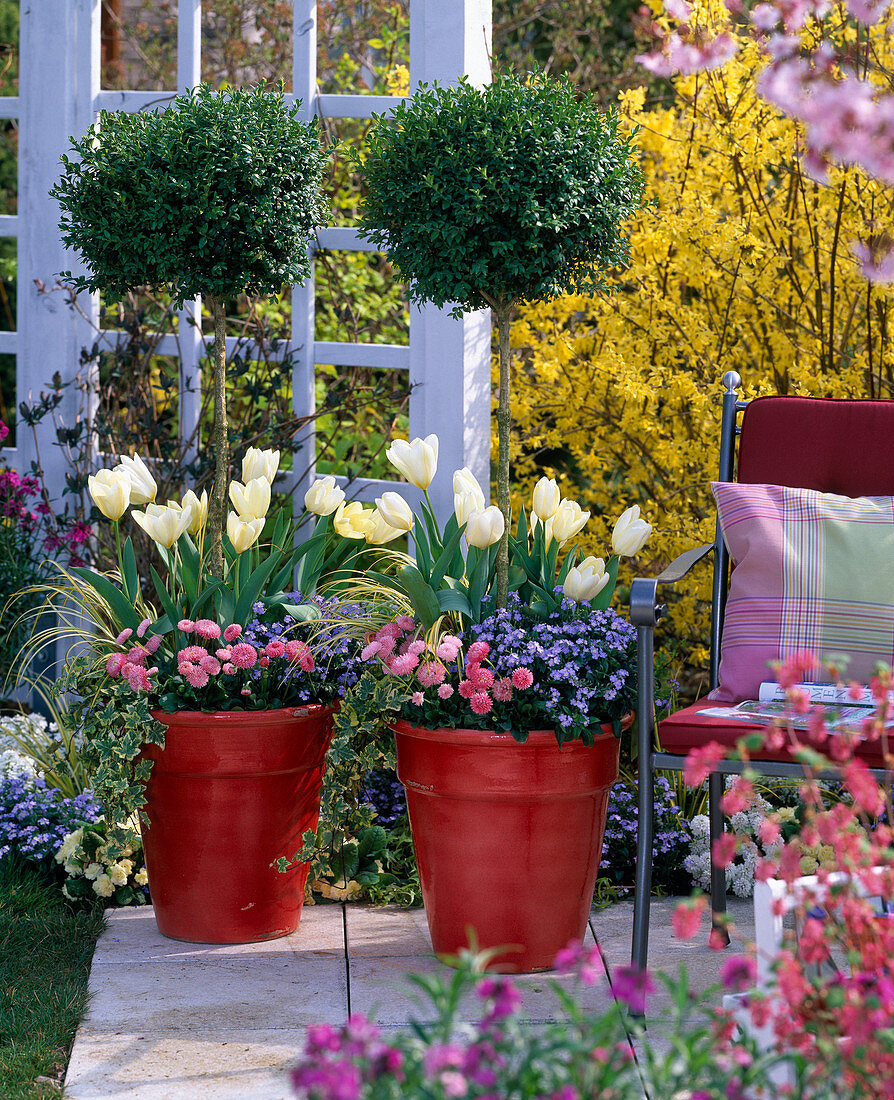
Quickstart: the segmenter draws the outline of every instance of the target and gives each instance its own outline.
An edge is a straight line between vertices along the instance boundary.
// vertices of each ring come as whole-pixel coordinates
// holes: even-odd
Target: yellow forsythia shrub
[[[621,114],[637,132],[651,205],[630,226],[632,261],[612,298],[566,297],[522,310],[513,328],[516,507],[529,504],[532,483],[543,471],[563,477],[567,492],[595,514],[585,532],[586,552],[604,555],[612,523],[623,507],[637,502],[656,531],[636,562],[622,572],[621,582],[657,569],[683,549],[713,539],[714,519],[709,483],[717,474],[721,374],[737,370],[747,397],[772,392],[826,396],[892,396],[892,288],[869,284],[859,272],[848,242],[866,238],[876,216],[889,209],[890,193],[857,171],[834,171],[830,186],[817,185],[798,168],[796,124],[757,97],[756,78],[762,63],[755,44],[744,40],[739,55],[719,70],[675,79],[670,103],[648,107],[642,88],[621,95]],[[702,566],[672,607],[665,633],[680,643],[681,656],[701,665],[706,657],[711,568]],[[881,28],[871,44],[890,73],[894,47]],[[722,22],[723,9],[710,0],[702,16]],[[849,34],[847,27],[826,27],[826,33]]]

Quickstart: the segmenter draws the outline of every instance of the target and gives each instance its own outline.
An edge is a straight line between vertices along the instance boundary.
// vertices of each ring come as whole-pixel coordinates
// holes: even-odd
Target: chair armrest
[[[674,584],[688,574],[691,569],[715,549],[716,544],[712,543],[684,551],[655,578],[637,578],[632,582],[630,596],[630,621],[637,626],[654,626],[666,610],[666,605],[657,603],[657,585],[662,584]]]

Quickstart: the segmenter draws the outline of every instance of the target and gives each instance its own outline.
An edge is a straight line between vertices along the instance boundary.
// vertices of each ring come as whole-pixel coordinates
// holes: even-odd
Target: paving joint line
[[[349,1018],[352,1014],[351,987],[351,972],[349,948],[347,918],[347,908],[344,902],[341,904],[342,914],[345,966],[346,988],[347,1015]]]

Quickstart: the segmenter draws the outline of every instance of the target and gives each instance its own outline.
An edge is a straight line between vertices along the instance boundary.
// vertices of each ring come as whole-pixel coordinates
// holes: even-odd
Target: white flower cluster
[[[55,734],[57,729],[56,725],[47,721],[42,715],[35,714],[0,715],[0,755],[12,751],[22,755],[20,746],[22,742],[47,740],[49,736]]]
[[[69,878],[63,887],[63,893],[72,900],[83,897],[84,891],[75,889],[74,882],[80,879],[90,881],[93,893],[102,898],[111,898],[118,887],[129,886],[142,887],[148,884],[148,875],[142,863],[142,849],[127,846],[117,860],[110,859],[105,844],[94,848],[92,860],[84,850],[85,830],[80,828],[66,836],[55,856],[56,862],[61,863]],[[137,900],[133,904],[143,904],[146,902]]]
[[[725,868],[726,887],[739,897],[748,898],[753,895],[755,866],[760,857],[778,855],[779,844],[763,849],[757,836],[760,822],[772,812],[771,805],[758,795],[754,806],[732,816],[728,827],[741,838],[740,846],[732,863]],[[692,838],[689,855],[684,859],[684,867],[692,876],[694,885],[706,891],[710,890],[711,861],[709,820],[706,814],[695,816],[690,823]],[[725,783],[728,789],[735,778],[730,775]]]
[[[0,782],[15,776],[37,776],[39,772],[33,760],[29,757],[14,748],[3,748],[0,741]]]

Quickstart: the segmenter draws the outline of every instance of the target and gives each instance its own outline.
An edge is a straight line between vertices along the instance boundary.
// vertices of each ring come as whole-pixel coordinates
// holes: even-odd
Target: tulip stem
[[[208,522],[211,537],[210,548],[210,572],[215,579],[224,580],[224,560],[222,543],[228,479],[228,432],[226,398],[226,362],[225,327],[226,317],[224,303],[215,296],[207,295],[206,300],[212,312],[214,323],[213,367],[214,395],[213,445],[215,454],[215,476],[209,501]]]
[[[498,402],[496,413],[498,432],[497,503],[504,519],[504,531],[499,543],[496,564],[496,608],[505,608],[508,601],[509,536],[510,530],[510,493],[509,489],[511,416],[510,409],[510,372],[511,364],[510,325],[514,302],[496,303],[493,312],[497,323],[499,342],[499,366],[500,372]]]

